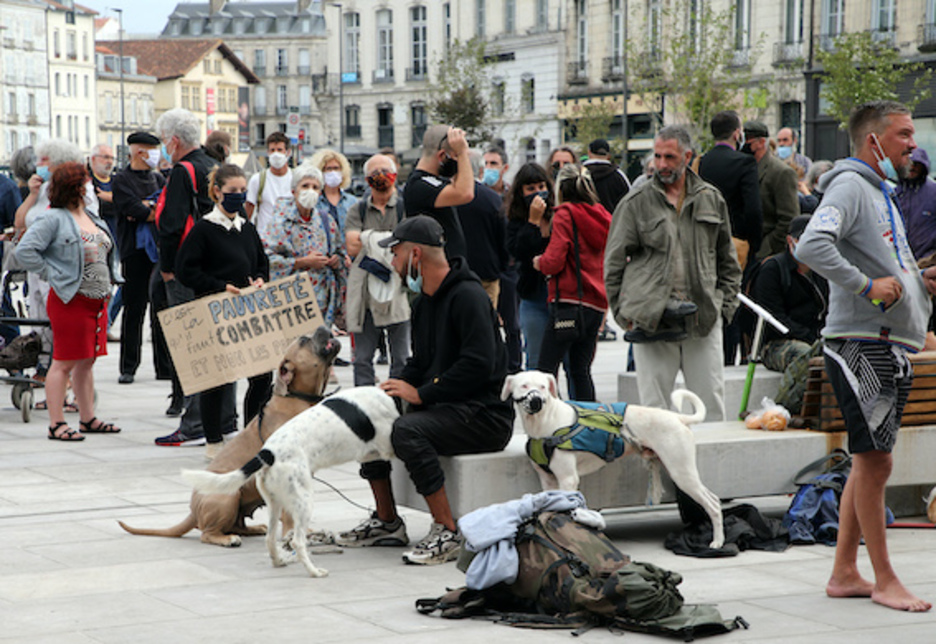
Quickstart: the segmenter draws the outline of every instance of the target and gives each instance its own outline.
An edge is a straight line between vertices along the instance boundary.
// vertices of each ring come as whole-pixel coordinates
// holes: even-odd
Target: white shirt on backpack
[[[284,176],[276,176],[268,169],[253,175],[249,181],[246,202],[255,205],[252,220],[257,230],[261,235],[271,220],[274,206],[278,198],[291,195],[292,185],[292,169],[288,169]],[[261,177],[265,173],[262,192],[260,189],[261,185]]]

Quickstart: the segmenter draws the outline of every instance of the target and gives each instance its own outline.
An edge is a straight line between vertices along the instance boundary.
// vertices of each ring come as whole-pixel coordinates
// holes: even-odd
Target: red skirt
[[[53,335],[53,359],[63,361],[82,360],[107,355],[107,339],[108,317],[107,311],[109,298],[92,299],[77,293],[68,303],[64,303],[57,295],[54,289],[50,289],[46,307]]]

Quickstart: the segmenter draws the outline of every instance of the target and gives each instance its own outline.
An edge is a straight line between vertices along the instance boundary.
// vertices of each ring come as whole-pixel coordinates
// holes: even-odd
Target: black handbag
[[[555,340],[562,343],[578,341],[584,337],[584,321],[582,301],[583,291],[580,254],[578,234],[576,223],[570,212],[570,218],[572,222],[578,297],[578,304],[559,303],[559,276],[555,276],[556,284],[555,298],[550,307],[549,323]]]

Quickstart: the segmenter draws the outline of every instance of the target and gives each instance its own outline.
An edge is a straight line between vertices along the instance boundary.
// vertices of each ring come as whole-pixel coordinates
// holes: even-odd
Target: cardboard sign
[[[157,313],[185,395],[190,395],[247,377],[270,371],[278,367],[289,344],[298,336],[313,333],[323,321],[308,274],[304,272],[268,283],[261,288],[244,288],[239,295],[224,293],[208,296]]]

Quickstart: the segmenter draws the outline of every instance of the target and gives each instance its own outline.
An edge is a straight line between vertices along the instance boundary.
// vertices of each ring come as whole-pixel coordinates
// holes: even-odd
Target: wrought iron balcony
[[[802,63],[804,58],[802,41],[789,43],[785,42],[780,42],[774,43],[773,62],[775,66],[798,64]]]
[[[411,67],[406,69],[406,81],[423,81],[428,80],[428,71],[425,65],[421,65],[419,66]]]
[[[373,71],[373,83],[389,83],[393,82],[394,78],[393,67],[388,68],[378,68]]]
[[[586,84],[588,81],[587,61],[581,60],[568,63],[567,70],[567,81],[569,85],[580,84]]]
[[[936,24],[932,23],[922,24],[918,26],[918,49],[922,52],[929,52],[936,51]]]
[[[602,65],[602,81],[618,81],[624,78],[625,62],[623,56],[617,55],[603,58]]]

